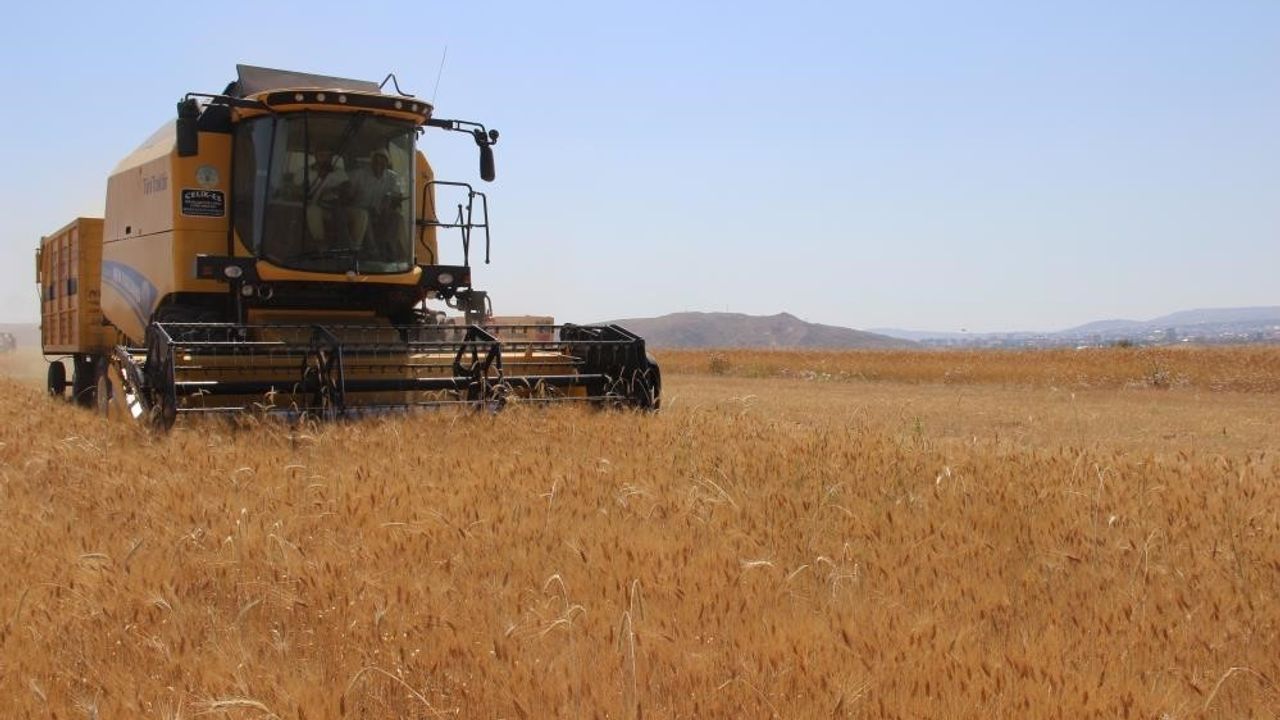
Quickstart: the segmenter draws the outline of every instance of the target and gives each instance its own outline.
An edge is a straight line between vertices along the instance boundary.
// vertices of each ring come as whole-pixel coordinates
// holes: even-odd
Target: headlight
[[[447,272],[443,272],[438,275],[437,280],[439,285],[446,286],[453,284],[454,278],[452,274]]]

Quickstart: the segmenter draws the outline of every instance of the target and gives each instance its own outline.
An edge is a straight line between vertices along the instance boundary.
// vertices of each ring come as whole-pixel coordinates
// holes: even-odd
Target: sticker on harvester
[[[183,188],[181,192],[181,212],[182,216],[203,217],[223,217],[225,213],[225,197],[223,192],[218,190],[198,189]]]

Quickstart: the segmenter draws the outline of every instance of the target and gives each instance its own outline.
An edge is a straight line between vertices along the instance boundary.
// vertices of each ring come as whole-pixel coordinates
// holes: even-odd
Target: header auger
[[[237,79],[220,94],[189,93],[178,104],[178,115],[118,165],[108,181],[105,219],[81,218],[42,240],[36,261],[42,301],[42,345],[50,364],[49,391],[65,396],[65,357],[72,358],[72,398],[114,416],[168,427],[181,415],[252,412],[333,419],[419,407],[458,404],[497,409],[513,397],[540,402],[585,402],[656,410],[660,401],[660,370],[640,338],[617,326],[555,325],[549,318],[495,319],[488,294],[472,286],[472,235],[482,233],[486,265],[490,254],[487,196],[468,183],[438,181],[416,139],[433,128],[467,133],[480,149],[480,176],[492,181],[497,132],[475,122],[434,118],[432,106],[408,94],[387,94],[373,82],[239,66]],[[437,233],[457,233],[461,239],[461,261],[442,262]],[[437,214],[438,194],[456,200],[445,218]],[[459,313],[452,318],[434,302]]]

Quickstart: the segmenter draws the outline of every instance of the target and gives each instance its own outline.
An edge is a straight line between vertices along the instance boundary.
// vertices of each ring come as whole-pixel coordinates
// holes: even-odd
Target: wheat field
[[[496,415],[444,412],[343,424],[293,427],[260,422],[181,424],[166,437],[116,425],[42,396],[33,365],[0,359],[0,507],[0,689],[6,717],[113,718],[626,718],[1277,717],[1280,702],[1280,348],[1241,348],[1140,355],[1130,349],[1082,353],[662,353],[667,393],[659,415],[515,407]]]

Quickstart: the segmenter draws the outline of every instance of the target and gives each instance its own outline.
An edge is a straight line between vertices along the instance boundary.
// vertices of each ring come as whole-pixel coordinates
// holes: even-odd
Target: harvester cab
[[[487,196],[469,182],[439,180],[417,142],[421,133],[442,130],[467,134],[479,147],[481,179],[493,181],[498,132],[476,122],[435,118],[432,105],[400,91],[393,76],[379,83],[240,65],[237,78],[221,94],[189,93],[177,105],[177,116],[119,164],[109,180],[105,220],[80,219],[42,242],[38,263],[47,354],[69,355],[74,359],[76,397],[109,413],[169,425],[181,414],[258,410],[333,418],[377,410],[459,403],[498,406],[513,396],[543,402],[576,400],[656,409],[660,392],[660,372],[641,339],[621,327],[502,323],[494,318],[489,294],[472,286],[473,241],[482,242],[485,264],[491,259]],[[443,262],[439,240],[447,235],[461,240],[452,262]],[[437,211],[440,190],[461,199],[450,212]]]

